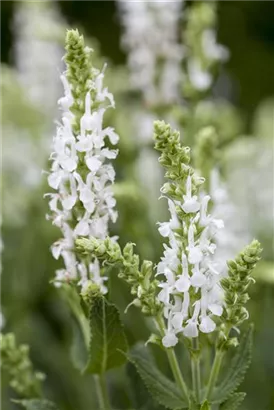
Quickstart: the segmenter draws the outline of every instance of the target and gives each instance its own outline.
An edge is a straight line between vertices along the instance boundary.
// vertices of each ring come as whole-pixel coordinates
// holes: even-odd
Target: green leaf
[[[238,347],[224,378],[219,386],[215,389],[212,400],[213,403],[222,403],[236,390],[243,380],[246,372],[250,364],[251,360],[251,356],[253,335],[253,325],[250,325],[247,331],[243,335],[241,339]]]
[[[92,299],[90,310],[90,333],[91,331],[89,350],[89,359],[85,371],[86,373],[101,374],[112,368],[120,366],[126,361],[126,356],[122,353],[127,351],[128,347],[127,342],[122,323],[121,324],[119,313],[115,305],[110,303],[102,295],[98,295]]]
[[[246,395],[246,393],[241,393],[241,392],[239,393],[235,393],[227,400],[220,406],[220,410],[236,410],[240,405],[243,401]]]
[[[58,410],[57,406],[52,402],[44,399],[31,399],[27,400],[11,400],[15,403],[18,404],[23,407],[27,410]]]
[[[210,410],[210,406],[207,400],[202,404],[202,407],[201,405],[200,410]]]
[[[156,367],[152,360],[151,360],[143,347],[138,346],[132,350],[128,357],[131,362],[136,366],[138,372],[151,395],[152,395],[153,399],[165,407],[172,410],[188,408],[187,403],[186,403],[182,394],[178,388],[175,383],[174,383],[163,375]]]
[[[133,405],[135,409],[144,410],[163,410],[165,407],[159,406],[158,402],[155,402],[150,394],[147,389],[139,374],[135,365],[128,361],[126,368],[127,372],[127,379],[129,382],[129,396]]]

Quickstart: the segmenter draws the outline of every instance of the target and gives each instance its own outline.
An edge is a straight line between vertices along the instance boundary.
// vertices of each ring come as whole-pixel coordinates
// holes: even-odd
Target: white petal
[[[182,206],[182,210],[183,209],[185,213],[194,213],[198,212],[200,208],[200,203],[194,198],[196,197],[192,197],[191,199],[186,200]]]
[[[101,154],[102,155],[107,158],[110,159],[115,159],[117,157],[118,151],[119,150],[111,150],[107,148],[103,148],[105,149],[102,149]]]
[[[180,292],[187,292],[189,290],[190,284],[190,280],[185,276],[181,276],[175,283],[175,285],[176,289]]]
[[[182,326],[183,320],[183,316],[181,312],[177,313],[175,313],[171,321],[172,325],[175,329],[180,329]]]
[[[50,187],[54,189],[58,189],[58,188],[63,176],[63,172],[58,171],[51,173],[48,177],[48,183]]]
[[[216,327],[216,325],[214,321],[208,316],[204,316],[206,317],[203,317],[199,326],[199,329],[204,333],[209,333],[214,331]]]
[[[84,203],[84,207],[89,213],[93,213],[95,209],[95,202],[93,201],[88,201],[90,202],[86,202]]]
[[[167,287],[163,288],[159,293],[158,296],[158,300],[165,304],[168,304],[169,302],[169,291]]]
[[[164,237],[168,237],[170,233],[170,226],[169,222],[163,222],[165,223],[160,223],[160,227],[158,229],[159,233]]]
[[[90,157],[86,159],[86,163],[90,171],[95,172],[100,168],[102,164],[100,160],[98,158],[94,157]]]
[[[66,157],[60,161],[60,165],[61,165],[63,169],[69,172],[71,172],[73,171],[77,168],[77,164],[76,160],[70,157]]]
[[[162,342],[163,346],[167,348],[175,346],[178,342],[178,339],[174,333],[169,332],[163,337]]]
[[[116,145],[118,143],[119,139],[119,138],[118,134],[115,133],[113,128],[109,127],[107,127],[104,131],[104,135],[107,135],[108,136],[111,143],[111,144]]]
[[[61,252],[63,248],[62,244],[59,242],[54,243],[51,247],[51,251],[53,256],[56,260],[60,257]]]
[[[223,312],[223,307],[221,305],[215,304],[209,304],[208,308],[213,314],[217,316],[221,316]]]
[[[81,236],[81,235],[85,236],[89,234],[89,225],[87,221],[85,220],[81,220],[76,226],[74,230],[74,234],[77,235]]]
[[[62,203],[62,205],[65,210],[71,210],[75,204],[77,199],[77,197],[75,196],[69,195],[71,196],[68,196],[61,201]]]
[[[197,287],[201,287],[205,284],[206,280],[206,278],[202,273],[198,272],[196,272],[190,279],[192,286]]]
[[[183,332],[185,336],[190,338],[194,338],[198,336],[198,330],[197,323],[190,320],[189,322],[184,329]]]
[[[189,263],[193,264],[200,263],[202,261],[203,255],[202,251],[197,247],[193,247],[189,249],[188,259]]]
[[[84,188],[80,190],[80,200],[84,203],[91,201],[93,201],[94,197],[94,195],[91,190],[87,187],[84,187]]]

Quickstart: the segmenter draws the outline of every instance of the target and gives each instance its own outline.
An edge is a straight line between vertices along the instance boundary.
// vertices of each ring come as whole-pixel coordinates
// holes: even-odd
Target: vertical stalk
[[[223,358],[225,352],[223,349],[223,345],[221,345],[217,350],[215,356],[213,364],[209,378],[209,380],[206,391],[205,398],[205,399],[210,400],[214,387],[217,381]],[[224,340],[227,340],[228,337],[231,329],[232,325],[228,323],[226,329],[224,333]]]
[[[95,379],[96,389],[99,405],[99,409],[102,410],[111,410],[111,408],[108,397],[107,387],[105,378],[103,374],[99,374],[101,375],[95,375],[94,377]]]
[[[165,350],[167,355],[170,366],[175,380],[177,385],[180,389],[182,391],[183,395],[187,402],[188,404],[189,402],[189,396],[188,389],[185,382],[180,369],[175,352],[173,348],[166,348]],[[158,317],[157,320],[158,327],[160,331],[162,337],[164,337],[165,333],[165,325],[162,317]]]
[[[195,339],[192,339],[193,354],[191,354],[191,362],[192,382],[193,388],[198,403],[200,403],[201,382],[200,365],[200,357],[199,346],[199,342],[198,338],[193,338]]]
[[[217,350],[210,375],[209,380],[206,391],[206,394],[205,398],[209,400],[211,396],[218,377],[223,358],[224,352],[221,350]]]

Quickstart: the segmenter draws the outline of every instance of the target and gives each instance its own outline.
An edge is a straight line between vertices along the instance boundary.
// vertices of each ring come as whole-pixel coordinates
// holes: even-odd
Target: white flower
[[[61,79],[64,85],[65,97],[59,100],[59,104],[64,111],[62,121],[58,126],[56,135],[53,140],[53,151],[50,157],[52,161],[51,173],[48,177],[48,183],[57,193],[45,194],[50,197],[49,205],[52,213],[51,220],[62,230],[63,238],[53,244],[52,249],[53,255],[57,260],[61,255],[64,261],[65,269],[61,269],[56,272],[56,283],[59,287],[62,282],[77,279],[84,292],[92,282],[100,287],[102,293],[107,293],[107,288],[105,284],[107,278],[100,275],[100,266],[98,260],[90,261],[87,265],[74,253],[74,242],[80,236],[95,237],[103,240],[108,234],[108,224],[110,219],[114,222],[118,216],[114,208],[116,203],[109,185],[114,182],[115,172],[112,166],[105,162],[116,157],[118,152],[105,146],[105,138],[108,137],[111,143],[116,144],[119,138],[112,128],[103,128],[103,116],[106,108],[99,107],[91,112],[92,101],[90,91],[85,94],[85,111],[80,120],[80,136],[73,133],[71,122],[74,116],[68,109],[73,102],[70,86],[65,75],[61,75]],[[114,106],[113,97],[103,85],[103,72],[97,73],[91,87],[95,87],[93,94],[96,101],[104,104],[106,98],[110,105]]]
[[[187,321],[187,325],[185,327],[183,331],[184,335],[189,338],[194,338],[198,336],[198,318],[200,310],[200,301],[197,301],[195,304],[193,316]]]
[[[165,336],[163,337],[162,342],[164,347],[169,348],[169,347],[173,347],[178,343],[178,339],[174,333],[172,332],[167,332]]]
[[[213,30],[209,29],[208,29],[203,32],[202,39],[202,45],[204,53],[207,57],[214,60],[225,61],[229,58],[229,52],[224,46],[217,44],[216,39],[216,34]]]
[[[203,70],[200,65],[199,61],[194,60],[190,60],[189,62],[188,60],[188,71],[189,79],[191,83],[194,88],[200,91],[204,91],[208,89],[212,84],[213,79],[211,74],[208,72]]]
[[[200,205],[197,199],[197,196],[192,196],[192,189],[191,184],[192,186],[191,180],[191,176],[189,175],[187,179],[186,190],[186,194],[187,195],[183,196],[184,200],[184,204],[182,205],[182,209],[183,209],[185,213],[195,213],[199,211],[200,207]]]
[[[170,222],[160,224],[160,230],[163,236],[168,238],[169,246],[164,243],[164,254],[157,267],[157,275],[164,274],[165,279],[160,282],[159,286],[161,290],[158,295],[158,299],[164,306],[164,315],[167,320],[168,328],[162,341],[165,347],[174,346],[177,342],[177,335],[182,332],[185,337],[192,338],[197,337],[200,331],[204,333],[209,333],[214,331],[216,327],[214,316],[221,316],[223,311],[223,291],[219,283],[221,276],[222,265],[215,258],[216,244],[212,242],[212,238],[216,233],[217,229],[223,227],[222,220],[216,220],[206,212],[210,196],[192,196],[191,187],[192,182],[190,174],[186,181],[186,194],[183,198],[184,213],[195,213],[194,217],[189,215],[181,221],[177,215],[178,203],[169,200]],[[190,301],[190,295],[201,295],[199,300],[195,297],[194,301]],[[179,231],[184,233],[183,241]]]

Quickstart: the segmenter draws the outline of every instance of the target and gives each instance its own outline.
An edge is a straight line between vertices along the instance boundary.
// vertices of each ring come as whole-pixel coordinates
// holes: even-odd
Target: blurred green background
[[[268,196],[268,204],[260,208],[260,197],[256,189],[248,194],[250,209],[245,211],[250,214],[251,232],[261,240],[265,249],[264,260],[256,275],[257,283],[252,289],[249,305],[250,315],[256,326],[253,361],[242,388],[248,393],[241,410],[274,410],[274,330],[273,317],[274,307],[273,236],[273,222],[265,223],[264,215],[258,219],[259,212],[273,214],[273,177],[274,81],[274,1],[220,1],[219,6],[219,21],[218,40],[230,50],[231,57],[225,67],[225,74],[233,86],[221,87],[222,96],[232,102],[238,109],[242,124],[241,137],[233,149],[233,161],[228,151],[228,166],[232,182],[238,177],[235,168],[242,176],[243,184],[233,191],[237,198],[242,198],[247,180],[260,176],[264,191]],[[69,360],[70,343],[72,338],[70,311],[57,290],[49,283],[58,264],[53,260],[49,248],[60,233],[44,218],[48,207],[42,196],[48,189],[45,181],[32,191],[13,189],[12,196],[20,203],[27,200],[24,210],[24,219],[17,224],[12,220],[16,215],[11,215],[9,220],[3,220],[2,233],[4,247],[2,255],[2,305],[6,323],[3,331],[14,331],[19,341],[30,344],[32,357],[36,367],[47,374],[46,394],[58,403],[62,410],[77,410],[94,409],[93,383],[91,378],[80,376]],[[59,1],[58,5],[65,20],[70,26],[82,29],[92,38],[96,39],[102,55],[109,59],[113,67],[125,64],[127,58],[120,47],[121,29],[115,1]],[[151,223],[144,224],[146,202],[136,205],[136,197],[130,206],[118,200],[118,209],[121,215],[117,230],[129,226],[128,232],[122,237],[122,242],[132,239],[143,257],[151,257],[156,263],[161,253],[161,244],[157,234],[157,227]],[[5,1],[1,5],[1,62],[14,67],[13,49],[15,40],[12,24],[17,2]],[[122,314],[130,343],[134,344],[138,340],[146,340],[148,332],[137,309],[133,308],[126,316]],[[128,396],[121,385],[124,375],[122,369],[117,377],[109,375],[114,403],[120,408],[128,408]],[[111,296],[118,304],[122,312],[130,301],[131,297],[126,286],[113,280],[113,271],[111,283]],[[123,179],[124,168],[128,170],[136,152],[123,141],[122,156],[118,165],[118,178]],[[19,105],[16,91],[9,107],[9,115],[20,125],[25,112],[22,108],[24,104]],[[3,409],[11,410],[13,406],[9,401],[9,397],[14,397],[6,385],[3,375],[2,390]],[[257,165],[260,148],[273,155],[264,170],[264,154],[260,155],[263,165]],[[3,180],[3,201],[10,195]],[[3,88],[8,82],[8,77],[2,69]],[[39,127],[44,118],[35,113]],[[250,144],[252,154],[247,159],[246,149]],[[166,366],[165,361],[159,356],[161,366]],[[151,247],[149,239],[156,240],[155,245]],[[2,90],[2,103],[5,104],[5,94]],[[34,129],[36,124],[23,126]],[[47,138],[53,138],[51,129]],[[252,207],[252,201],[257,198],[256,204]],[[28,113],[28,117],[33,120],[34,116]],[[6,109],[2,108],[5,120]],[[265,174],[258,174],[262,168]],[[151,232],[147,234],[148,226]]]

